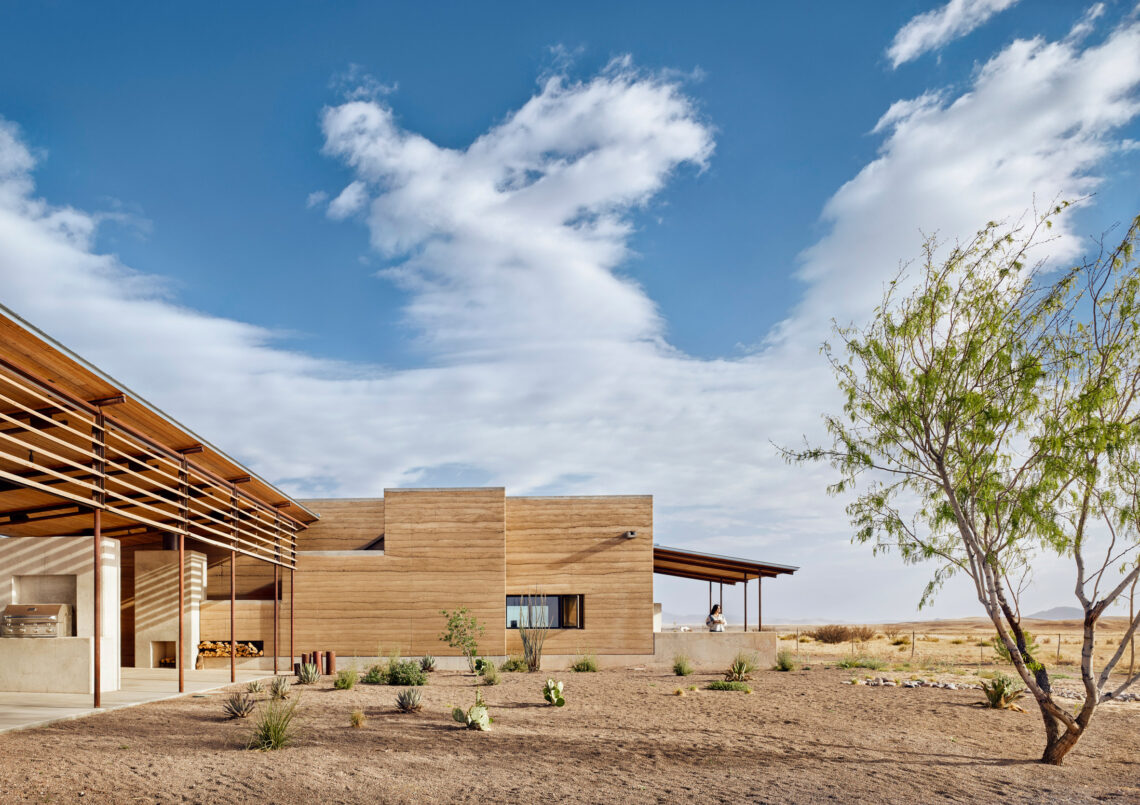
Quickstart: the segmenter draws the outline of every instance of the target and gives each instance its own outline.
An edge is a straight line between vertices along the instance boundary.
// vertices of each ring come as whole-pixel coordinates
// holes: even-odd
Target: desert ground
[[[577,801],[607,803],[708,802],[1020,802],[1049,803],[1140,802],[1140,704],[1115,703],[1099,708],[1094,727],[1060,769],[1036,763],[1043,742],[1037,714],[980,709],[980,692],[970,689],[875,687],[849,684],[861,673],[819,659],[794,672],[757,671],[751,681],[752,693],[706,691],[702,687],[722,674],[697,673],[684,679],[665,672],[633,669],[563,674],[567,704],[559,710],[542,702],[542,674],[503,673],[501,685],[482,688],[495,722],[490,732],[467,731],[451,719],[450,705],[471,705],[477,677],[456,672],[434,672],[423,691],[425,707],[419,714],[402,714],[394,706],[396,687],[358,685],[350,691],[334,690],[328,677],[314,686],[297,687],[299,732],[294,746],[274,752],[247,751],[248,720],[223,720],[221,703],[226,691],[150,704],[0,736],[0,802],[228,803],[489,802]],[[965,685],[988,669],[962,667],[952,676]],[[361,729],[349,727],[349,715],[358,708],[368,717]],[[868,672],[905,680],[914,670]]]

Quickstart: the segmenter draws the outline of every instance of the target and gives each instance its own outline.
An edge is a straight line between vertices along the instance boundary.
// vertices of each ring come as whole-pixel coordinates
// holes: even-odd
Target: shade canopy
[[[791,575],[797,571],[798,567],[667,547],[654,544],[654,573],[704,581],[732,584],[765,577],[771,578],[783,574]]]

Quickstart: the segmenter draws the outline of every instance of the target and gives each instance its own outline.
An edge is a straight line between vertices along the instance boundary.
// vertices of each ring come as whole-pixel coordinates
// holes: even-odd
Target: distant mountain
[[[1083,620],[1084,616],[1083,610],[1079,608],[1070,606],[1059,606],[1041,611],[1025,616],[1030,619],[1034,619],[1054,621],[1067,620]]]

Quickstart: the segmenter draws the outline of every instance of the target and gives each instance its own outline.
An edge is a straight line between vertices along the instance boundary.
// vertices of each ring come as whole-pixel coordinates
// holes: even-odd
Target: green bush
[[[499,671],[510,672],[527,672],[529,669],[525,658],[519,655],[510,655],[499,667]]]
[[[877,658],[862,655],[853,657],[846,657],[837,662],[837,667],[843,669],[848,669],[861,668],[873,670],[880,670],[886,667],[886,662]]]
[[[501,680],[500,672],[493,663],[488,663],[483,669],[482,673],[483,683],[487,685],[496,685],[500,684]]]
[[[792,652],[786,650],[782,650],[777,653],[775,665],[773,669],[779,671],[788,672],[797,670],[798,665],[795,660]]]
[[[1012,664],[1012,659],[1008,648],[1000,636],[996,635],[991,640],[991,644],[994,650],[996,658],[1008,664]],[[1029,630],[1024,629],[1022,630],[1026,646],[1026,652],[1029,656],[1025,658],[1027,662],[1032,660],[1032,658],[1039,648],[1035,641],[1034,636]]]
[[[440,610],[441,614],[446,618],[446,630],[440,634],[439,639],[453,648],[459,648],[466,659],[472,672],[476,672],[475,661],[478,650],[478,637],[484,633],[485,629],[470,612],[468,608],[462,607],[454,611]]]
[[[592,652],[587,652],[579,655],[571,666],[571,670],[577,672],[598,672],[598,664],[596,656]]]
[[[400,661],[389,665],[386,676],[388,685],[411,686],[420,686],[427,683],[427,675],[420,667],[419,663],[412,661]]]
[[[387,673],[385,668],[381,664],[371,665],[361,680],[364,684],[381,685],[387,684]]]
[[[673,662],[673,671],[676,676],[687,676],[693,673],[693,667],[689,658],[683,654],[674,655]]]
[[[726,681],[735,681],[742,682],[749,679],[751,673],[756,670],[759,657],[754,653],[741,651],[735,657],[725,675]]]
[[[744,681],[721,680],[717,680],[709,683],[706,687],[707,690],[718,691],[741,691],[747,693],[752,693],[751,689]]]
[[[334,687],[339,690],[351,690],[355,685],[359,678],[358,670],[351,668],[339,671],[334,682]]]
[[[246,748],[266,751],[281,749],[291,744],[295,736],[294,718],[299,698],[287,703],[282,700],[272,699],[265,703],[258,711],[256,720]]]

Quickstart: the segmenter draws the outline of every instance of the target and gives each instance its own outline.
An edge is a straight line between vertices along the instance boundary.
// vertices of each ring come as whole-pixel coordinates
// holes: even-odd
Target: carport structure
[[[723,610],[723,589],[725,584],[734,585],[739,582],[743,583],[743,609],[744,631],[748,632],[748,582],[754,578],[757,582],[757,631],[762,631],[762,582],[764,578],[774,578],[783,574],[792,575],[800,568],[795,566],[783,565],[667,547],[655,544],[653,548],[654,573],[709,582],[709,607],[711,612],[713,601],[713,583],[719,584],[719,600]]]
[[[94,705],[100,707],[102,617],[101,594],[101,540],[176,540],[179,554],[178,637],[177,661],[179,692],[185,691],[184,644],[185,555],[188,539],[193,547],[209,546],[227,551],[230,565],[230,611],[231,679],[235,679],[234,564],[239,553],[274,566],[273,648],[275,672],[277,667],[282,571],[289,571],[290,656],[294,655],[292,633],[296,535],[317,516],[8,310],[0,305],[0,535],[7,537],[91,537],[94,566]]]

